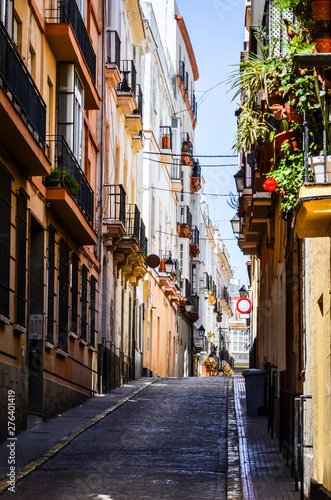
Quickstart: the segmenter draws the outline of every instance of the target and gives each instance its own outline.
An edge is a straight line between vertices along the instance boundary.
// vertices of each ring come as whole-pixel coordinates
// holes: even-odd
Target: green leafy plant
[[[238,151],[242,150],[246,153],[252,145],[256,144],[259,138],[265,139],[270,132],[270,129],[262,114],[247,106],[240,105],[240,113],[238,119],[238,128],[236,134],[234,149]]]
[[[275,169],[268,173],[266,177],[275,179],[277,181],[277,185],[275,192],[280,193],[281,199],[280,208],[284,213],[292,212],[295,208],[300,188],[304,184],[306,175],[304,163],[304,155],[303,150],[295,151],[286,145],[282,147],[283,157],[279,162]],[[309,155],[312,156],[317,155],[316,146],[312,141],[310,148]],[[313,173],[311,169],[308,173],[309,177],[308,180],[313,181]]]
[[[57,167],[51,168],[51,175],[46,178],[46,186],[51,187],[63,186],[67,188],[73,197],[76,199],[80,188],[79,184],[75,178],[67,171]]]

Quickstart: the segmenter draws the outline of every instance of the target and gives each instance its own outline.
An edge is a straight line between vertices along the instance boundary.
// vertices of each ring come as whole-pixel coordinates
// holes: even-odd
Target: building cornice
[[[188,55],[191,65],[193,73],[194,80],[197,81],[199,78],[199,74],[197,65],[195,57],[189,36],[182,16],[178,15],[175,16],[175,17],[184,42],[185,44]]]

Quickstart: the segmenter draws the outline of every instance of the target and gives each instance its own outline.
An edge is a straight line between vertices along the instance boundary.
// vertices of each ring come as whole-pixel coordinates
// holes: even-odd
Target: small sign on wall
[[[43,314],[30,314],[29,319],[29,339],[32,340],[42,340],[43,338]]]

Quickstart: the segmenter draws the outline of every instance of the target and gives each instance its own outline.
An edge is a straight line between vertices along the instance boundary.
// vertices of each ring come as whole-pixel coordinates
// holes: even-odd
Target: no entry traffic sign
[[[250,312],[251,310],[251,303],[250,299],[246,298],[242,298],[238,300],[237,305],[236,307],[239,313],[246,314]]]

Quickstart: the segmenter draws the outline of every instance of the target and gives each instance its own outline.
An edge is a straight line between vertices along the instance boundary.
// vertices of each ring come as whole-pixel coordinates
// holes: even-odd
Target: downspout
[[[99,312],[98,319],[98,392],[102,393],[102,386],[103,348],[103,341],[105,333],[103,329],[104,323],[104,313],[103,306],[104,302],[103,293],[103,274],[104,270],[103,263],[104,252],[102,231],[103,215],[103,175],[104,153],[104,117],[105,95],[105,8],[106,10],[105,0],[102,0],[101,11],[102,24],[101,37],[101,70],[99,58],[99,78],[101,78],[101,105],[100,110],[101,118],[98,122],[98,138],[100,147],[99,162],[99,168],[97,169],[96,186],[96,224],[97,238],[96,255],[101,265],[101,269],[99,281],[99,293],[98,297],[99,301],[98,308]]]

